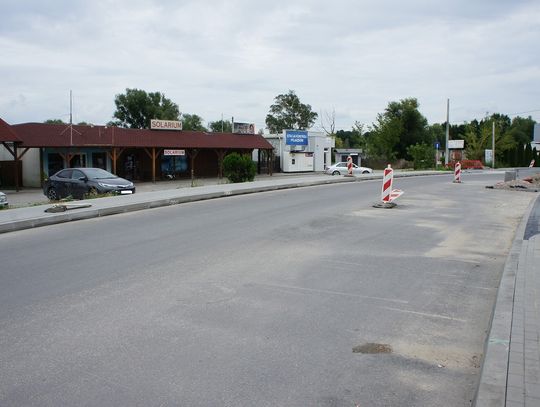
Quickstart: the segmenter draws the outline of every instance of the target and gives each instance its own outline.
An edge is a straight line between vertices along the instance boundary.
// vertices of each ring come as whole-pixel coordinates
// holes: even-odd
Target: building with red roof
[[[0,151],[0,178],[2,169],[1,163],[6,163],[10,154],[14,163],[20,162],[25,154],[22,178],[24,186],[39,186],[42,180],[61,169],[71,167],[100,167],[130,180],[151,181],[171,174],[180,177],[222,176],[222,168],[223,158],[228,154],[234,152],[251,155],[255,149],[259,151],[259,172],[265,169],[271,173],[272,145],[263,137],[256,134],[244,134],[174,130],[131,129],[107,126],[30,123],[11,125],[0,119],[0,138],[4,151]]]

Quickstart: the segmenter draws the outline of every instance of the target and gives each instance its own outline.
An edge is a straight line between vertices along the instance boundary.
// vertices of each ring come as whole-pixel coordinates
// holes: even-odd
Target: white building
[[[304,130],[284,130],[282,134],[267,135],[263,135],[266,139],[274,148],[274,154],[279,157],[280,167],[283,172],[322,172],[327,167],[331,165],[331,158],[332,150],[335,145],[335,139],[326,135],[321,132],[316,132]]]

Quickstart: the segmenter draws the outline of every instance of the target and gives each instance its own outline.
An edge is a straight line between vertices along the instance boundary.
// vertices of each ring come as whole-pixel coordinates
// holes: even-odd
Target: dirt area
[[[499,189],[512,190],[517,190],[533,192],[540,192],[540,173],[535,174],[521,179],[512,180],[504,182],[500,182],[487,188]]]

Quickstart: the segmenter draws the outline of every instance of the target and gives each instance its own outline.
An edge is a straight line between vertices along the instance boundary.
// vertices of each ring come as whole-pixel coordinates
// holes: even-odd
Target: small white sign
[[[464,147],[464,140],[448,140],[448,149],[463,149]]]
[[[156,119],[152,119],[150,124],[150,128],[152,129],[161,130],[182,130],[182,121],[162,120]]]
[[[184,156],[185,154],[185,150],[179,150],[169,149],[165,149],[163,155],[166,156]]]
[[[485,163],[492,163],[493,155],[493,151],[490,149],[485,149],[485,158],[484,156]]]

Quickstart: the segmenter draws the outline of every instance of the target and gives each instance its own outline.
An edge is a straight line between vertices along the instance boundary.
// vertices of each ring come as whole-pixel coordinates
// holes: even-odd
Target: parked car
[[[344,175],[348,174],[347,162],[339,162],[327,168],[325,171],[326,174],[335,175]],[[353,163],[353,175],[366,174],[370,174],[374,171],[371,168],[361,167]]]
[[[99,168],[67,168],[59,171],[52,176],[44,183],[43,190],[44,194],[51,200],[58,200],[69,196],[83,200],[86,194],[102,194],[107,193],[130,194],[135,193],[135,186],[131,181],[121,178],[109,172]]]
[[[0,208],[3,208],[8,207],[8,203],[6,194],[2,192],[0,192]]]

